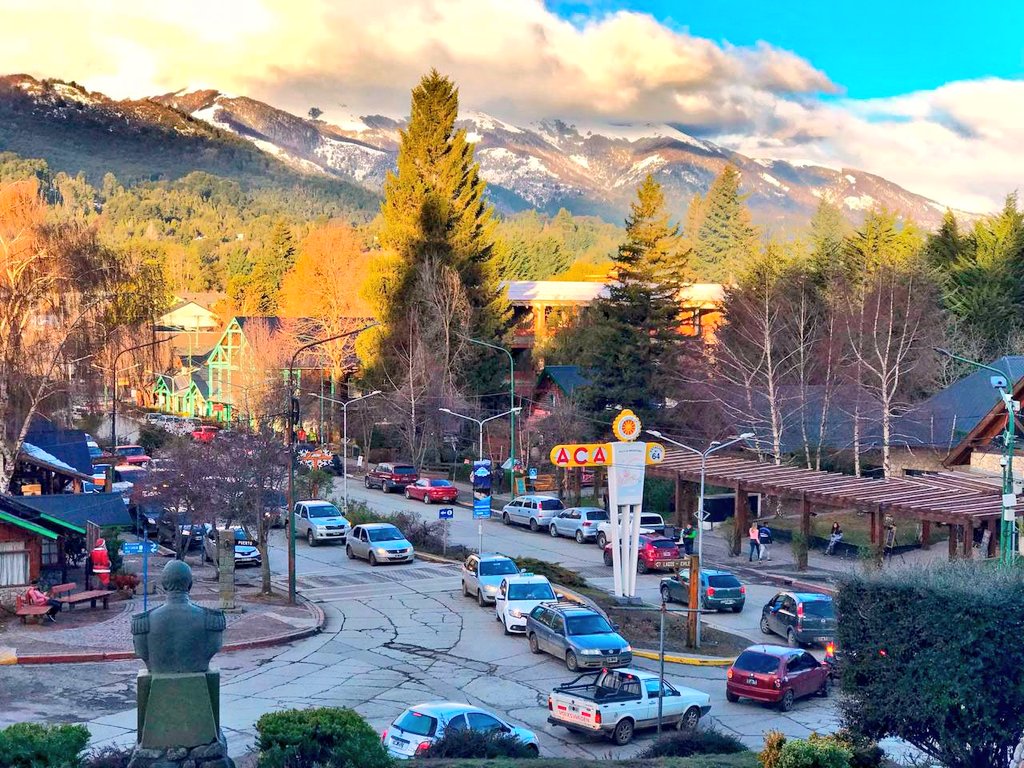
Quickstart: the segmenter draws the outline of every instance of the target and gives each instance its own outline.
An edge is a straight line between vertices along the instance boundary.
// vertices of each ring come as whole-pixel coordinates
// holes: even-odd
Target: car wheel
[[[576,542],[581,544],[584,543],[584,536],[582,530],[577,530],[575,534],[575,538]]]
[[[482,589],[477,591],[477,602],[480,607],[486,607],[486,601],[483,594]]]
[[[726,691],[726,700],[731,703],[737,703],[740,698],[737,694]]]
[[[648,574],[649,570],[645,562],[642,558],[638,558],[637,569],[638,573],[643,574]]]
[[[539,748],[537,744],[527,744],[526,747],[527,751],[531,754],[531,756],[535,758],[539,756]]]
[[[566,653],[565,661],[568,671],[575,673],[579,671],[579,666],[577,656],[572,650]]]
[[[429,505],[431,504],[431,500],[429,496],[425,494],[422,500],[424,504]]]
[[[667,604],[671,602],[671,591],[667,585],[663,585],[660,590],[662,601]]]
[[[368,562],[371,567],[376,567],[378,564],[377,560],[373,552],[370,552],[368,556]]]
[[[501,619],[498,619],[502,621],[504,633],[506,635],[512,635],[512,633],[509,628],[506,621]]]
[[[511,525],[511,520],[509,515],[506,511],[502,516],[502,520],[503,524],[507,526]]]
[[[830,675],[826,675],[823,681],[821,686],[818,691],[818,695],[824,698],[828,697],[831,691],[831,686],[832,684]]]
[[[383,481],[381,484],[381,489],[384,494],[386,494],[390,493],[390,488],[387,482]]]
[[[535,533],[539,530],[539,526],[537,520],[532,517],[529,522],[529,527],[530,531]]]
[[[549,532],[551,537],[553,538],[557,538],[558,536],[558,532],[556,527],[553,523],[549,527]]]
[[[742,605],[734,605],[731,609],[733,613],[738,613],[742,612],[744,606]]]
[[[788,689],[784,693],[779,703],[779,708],[783,713],[792,710],[795,700],[795,696],[792,689]]]
[[[701,715],[699,707],[689,707],[683,714],[677,723],[677,729],[681,731],[691,731],[697,728]]]
[[[309,530],[307,533],[307,541],[310,547],[314,547],[317,545],[315,537],[313,531]]]
[[[799,647],[799,643],[796,636],[795,631],[791,628],[789,628],[786,635],[788,644],[791,647],[795,648]]]
[[[372,487],[371,484],[369,477],[364,477],[364,484],[365,488],[369,489]]]
[[[541,652],[537,638],[536,634],[529,634],[528,642],[531,653],[536,654],[540,654]]]
[[[772,633],[766,616],[762,615],[760,622],[760,628],[763,634],[770,634]]]
[[[604,532],[599,532],[597,536],[597,546],[603,549],[607,543],[607,538]]]
[[[603,559],[606,566],[613,566],[613,560],[612,553],[606,549],[603,553]]]
[[[616,745],[623,746],[627,744],[632,740],[634,733],[634,724],[631,719],[627,718],[617,723],[612,734],[612,739]]]
[[[404,494],[406,499],[408,500],[412,500],[412,497],[407,487]]]
[[[351,546],[352,545],[346,545],[346,554],[349,559],[355,559],[354,551],[353,550]]]

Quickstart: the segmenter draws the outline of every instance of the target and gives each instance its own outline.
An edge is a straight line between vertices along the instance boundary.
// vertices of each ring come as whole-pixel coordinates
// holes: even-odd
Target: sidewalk
[[[67,663],[135,659],[131,630],[131,615],[144,610],[140,584],[137,595],[124,599],[114,596],[108,610],[92,609],[87,605],[63,610],[55,622],[31,623],[23,625],[17,616],[0,614],[0,664]],[[277,594],[268,599],[259,595],[259,571],[237,574],[236,610],[226,612],[227,622],[223,652],[227,652],[290,642],[319,632],[324,622],[323,612],[316,606],[304,601],[295,606],[288,605],[285,597]],[[215,568],[191,563],[195,582],[191,595],[193,602],[216,609],[220,604]],[[163,603],[164,595],[157,587],[160,571],[169,559],[154,555],[150,560],[150,589],[158,592],[149,596],[148,605],[151,609]]]

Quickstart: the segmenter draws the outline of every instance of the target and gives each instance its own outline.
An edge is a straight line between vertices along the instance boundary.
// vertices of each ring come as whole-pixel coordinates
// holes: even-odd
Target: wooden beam
[[[879,509],[869,511],[870,519],[870,542],[872,546],[877,546],[879,543],[879,526],[881,513]]]
[[[811,504],[807,497],[802,496],[800,506],[801,510],[800,531],[804,541],[804,546],[800,548],[798,559],[798,570],[803,571],[808,569],[808,557],[809,543],[811,532],[810,520]]]
[[[964,559],[971,559],[973,556],[973,545],[975,525],[973,520],[968,519],[964,527],[963,550],[963,555]]]
[[[920,544],[922,549],[926,550],[930,549],[931,543],[931,522],[928,520],[921,520],[921,533]]]
[[[948,553],[948,558],[951,562],[957,558],[957,547],[956,542],[959,526],[955,524],[949,524]]]

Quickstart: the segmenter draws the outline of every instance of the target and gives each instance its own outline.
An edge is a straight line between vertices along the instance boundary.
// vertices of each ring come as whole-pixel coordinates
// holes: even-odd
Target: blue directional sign
[[[538,476],[538,469],[535,467],[530,467],[528,470],[528,476],[530,480],[536,480]]]
[[[142,555],[144,552],[144,542],[126,542],[121,545],[120,553],[123,555]],[[158,550],[158,546],[157,542],[145,542],[145,546],[149,554],[155,554]]]
[[[440,508],[438,511],[438,520],[449,520],[454,518],[454,508]]]

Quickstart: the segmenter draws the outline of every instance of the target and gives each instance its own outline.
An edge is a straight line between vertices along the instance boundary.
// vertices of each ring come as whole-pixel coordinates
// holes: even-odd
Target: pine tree
[[[738,271],[756,247],[756,231],[752,224],[749,211],[745,205],[746,196],[740,193],[740,172],[733,166],[728,164],[714,181],[701,205],[701,223],[696,235],[695,254],[700,275],[703,280],[721,282],[727,280]]]
[[[251,275],[247,282],[247,305],[254,308],[256,312],[262,315],[272,315],[277,313],[277,299],[284,276],[294,266],[296,251],[295,245],[290,229],[284,221],[278,221],[274,226],[266,245],[256,259]]]
[[[964,256],[965,244],[964,239],[959,230],[959,225],[952,211],[947,209],[944,215],[939,229],[928,237],[925,251],[929,265],[943,274],[950,272],[953,267]]]
[[[815,283],[821,286],[827,285],[842,266],[844,242],[847,228],[847,224],[839,208],[830,200],[822,199],[814,213],[808,228],[810,271]]]

